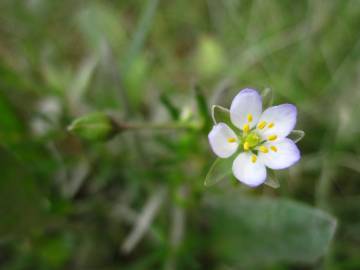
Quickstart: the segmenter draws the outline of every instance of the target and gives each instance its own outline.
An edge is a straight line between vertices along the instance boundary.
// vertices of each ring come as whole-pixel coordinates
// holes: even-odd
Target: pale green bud
[[[94,141],[100,141],[104,140],[109,139],[116,134],[117,129],[113,121],[107,114],[100,112],[95,112],[97,113],[92,113],[78,118],[74,120],[68,128],[68,132],[69,131],[84,139]]]

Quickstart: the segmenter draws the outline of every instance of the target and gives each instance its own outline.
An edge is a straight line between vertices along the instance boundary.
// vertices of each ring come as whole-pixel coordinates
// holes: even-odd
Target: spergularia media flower
[[[214,125],[208,136],[211,147],[213,151],[219,158],[224,159],[235,156],[232,166],[233,175],[240,181],[248,186],[255,187],[265,182],[267,178],[267,170],[278,170],[288,168],[300,160],[300,152],[294,141],[287,137],[293,130],[296,124],[297,116],[297,110],[295,106],[291,104],[283,104],[276,106],[269,107],[263,111],[262,96],[255,90],[247,88],[239,92],[233,100],[229,111],[232,128],[226,122],[219,122]]]

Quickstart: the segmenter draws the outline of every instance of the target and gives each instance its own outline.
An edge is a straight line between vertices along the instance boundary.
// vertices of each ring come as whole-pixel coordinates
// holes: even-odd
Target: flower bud
[[[69,131],[75,134],[84,139],[94,141],[102,141],[110,138],[116,134],[117,129],[113,121],[107,114],[100,112],[95,112],[97,113],[92,113],[78,118],[74,120],[68,128],[68,132]]]

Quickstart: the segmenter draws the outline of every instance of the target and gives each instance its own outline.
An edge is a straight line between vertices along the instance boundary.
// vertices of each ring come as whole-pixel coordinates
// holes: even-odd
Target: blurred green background
[[[0,0],[0,265],[2,269],[261,269],[273,270],[326,269],[360,269],[360,120],[360,0],[298,1],[184,0],[180,1],[148,0],[90,1]],[[231,177],[211,187],[204,187],[205,176],[215,158],[208,145],[207,134],[211,127],[209,113],[212,103],[227,106],[240,88],[273,89],[276,103],[289,102],[297,105],[299,112],[297,128],[304,130],[307,135],[299,144],[302,154],[302,161],[289,170],[276,173],[281,185],[277,190],[264,185],[254,190],[239,184]],[[192,129],[142,129],[126,131],[105,142],[92,142],[78,138],[67,131],[68,125],[79,116],[98,111],[109,113],[120,122],[144,125],[155,123],[169,123],[173,125],[192,125]]]

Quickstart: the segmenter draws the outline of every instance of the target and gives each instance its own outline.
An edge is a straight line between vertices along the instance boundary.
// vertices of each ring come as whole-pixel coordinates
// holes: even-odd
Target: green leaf
[[[279,188],[280,186],[280,184],[277,178],[276,177],[275,172],[271,170],[268,170],[267,173],[267,178],[265,182],[263,183],[266,185],[275,189]]]
[[[57,235],[44,237],[38,247],[38,251],[42,262],[49,266],[53,269],[58,269],[65,264],[72,254],[73,241],[70,235],[63,234],[65,235]]]
[[[7,151],[0,147],[1,176],[0,187],[0,213],[1,217],[0,226],[0,240],[13,238],[20,239],[24,237],[28,237],[33,233],[42,230],[48,220],[45,211],[45,199],[39,187],[40,183],[34,178],[34,173],[29,168],[28,164],[24,164],[17,154],[16,152]],[[41,183],[42,184],[41,188],[44,188],[44,183]],[[34,154],[29,151],[28,155]]]
[[[211,122],[207,104],[207,101],[205,96],[201,90],[199,86],[195,86],[195,97],[197,105],[198,110],[204,124],[204,131],[207,132],[211,127]]]
[[[169,97],[166,93],[164,93],[160,96],[160,100],[161,102],[167,110],[173,120],[178,120],[180,116],[180,111],[173,103]]]
[[[305,136],[305,132],[301,130],[295,130],[291,131],[291,132],[288,137],[296,143],[300,141]]]
[[[0,141],[5,144],[17,142],[23,137],[24,127],[21,121],[12,105],[5,95],[0,92]]]
[[[204,183],[205,186],[211,186],[219,182],[232,173],[232,160],[234,159],[229,158],[225,159],[219,158],[217,158],[210,168],[206,176]]]
[[[147,82],[148,74],[147,76],[148,68],[148,61],[145,55],[139,55],[133,59],[126,70],[124,70],[123,75],[123,82],[124,86],[127,91],[129,98],[129,100],[132,104],[133,108],[139,109],[142,101],[143,95],[143,91],[141,90],[145,88],[145,83]]]
[[[210,238],[210,252],[219,256],[217,260],[247,269],[257,269],[256,266],[263,265],[269,265],[282,262],[291,263],[299,262],[304,263],[313,263],[326,253],[335,231],[336,225],[336,219],[323,211],[288,199],[256,198],[245,196],[237,191],[234,195],[208,197],[210,209],[205,209],[209,224],[214,224],[208,234]]]
[[[87,89],[91,81],[91,79],[93,75],[98,62],[98,59],[95,57],[90,57],[86,59],[85,59],[74,76],[71,83],[71,87],[69,87],[69,94],[74,100],[74,102],[79,100],[84,96]]]
[[[263,107],[264,109],[269,107],[272,106],[273,102],[273,92],[271,88],[268,88],[264,89],[264,90],[261,95],[262,97],[262,101]]]

